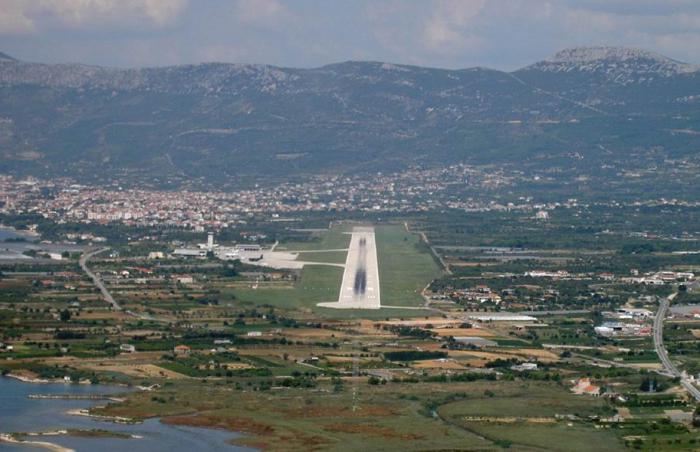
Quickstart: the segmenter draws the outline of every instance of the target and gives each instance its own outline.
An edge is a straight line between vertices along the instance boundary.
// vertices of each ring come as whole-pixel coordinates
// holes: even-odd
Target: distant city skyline
[[[597,45],[637,47],[654,51],[675,59],[692,63],[700,63],[700,2],[692,0],[559,0],[373,0],[342,1],[294,0],[3,0],[0,4],[0,51],[22,60],[53,63],[71,62],[120,67],[158,66],[209,62],[260,63],[291,67],[313,67],[349,60],[371,60],[436,67],[459,68],[482,66],[505,70],[515,69],[545,58],[566,47]]]

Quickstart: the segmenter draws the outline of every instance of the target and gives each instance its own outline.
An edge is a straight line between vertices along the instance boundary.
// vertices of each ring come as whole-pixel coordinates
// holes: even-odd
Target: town
[[[696,445],[696,404],[699,396],[700,354],[693,341],[700,327],[697,304],[700,291],[700,232],[689,227],[698,207],[671,202],[622,205],[578,203],[470,208],[393,213],[372,208],[342,213],[326,209],[246,211],[240,207],[205,212],[224,201],[204,193],[170,194],[52,186],[56,195],[42,195],[42,182],[4,179],[4,209],[0,216],[8,227],[0,259],[1,369],[3,374],[26,381],[124,385],[134,388],[126,404],[114,402],[89,410],[89,415],[138,423],[153,414],[184,425],[217,425],[225,421],[248,434],[237,443],[275,448],[283,439],[294,448],[315,440],[328,446],[369,433],[390,448],[408,434],[419,444],[435,444],[419,425],[448,422],[467,427],[470,434],[457,427],[439,443],[452,448],[463,441],[549,447],[553,441],[580,441],[581,446],[604,432],[611,450],[626,446],[653,449],[655,444]],[[301,398],[314,417],[297,417],[291,424],[274,407]],[[366,271],[357,249],[376,243],[376,280],[362,279]],[[150,205],[154,211],[139,218],[121,218],[134,205]],[[207,406],[196,403],[201,384],[216,396]],[[509,402],[514,395],[540,407],[526,412]],[[522,435],[537,426],[547,433],[523,443]],[[118,215],[110,219],[88,219],[95,210]],[[673,212],[678,222],[659,221],[659,212]],[[373,241],[354,240],[352,234],[372,232]],[[403,414],[400,418],[374,415],[381,409]],[[338,418],[357,426],[351,431],[338,427]],[[276,400],[261,409],[261,397]],[[194,403],[199,416],[188,417]],[[635,216],[632,229],[623,219]],[[513,227],[529,233],[513,235]],[[201,418],[214,410],[218,417]]]

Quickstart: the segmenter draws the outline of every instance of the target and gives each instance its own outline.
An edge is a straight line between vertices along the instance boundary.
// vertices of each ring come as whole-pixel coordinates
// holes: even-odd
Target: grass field
[[[419,306],[424,303],[420,293],[423,288],[435,278],[440,275],[440,270],[427,249],[421,246],[418,236],[405,231],[404,227],[399,225],[380,225],[375,228],[378,255],[382,305],[401,306]]]
[[[265,304],[285,308],[304,308],[315,309],[317,303],[337,299],[343,272],[343,268],[319,265],[312,265],[302,268],[299,282],[291,289],[236,289],[234,293],[238,301],[252,303],[259,305]]]
[[[317,252],[312,251],[308,252],[300,252],[297,258],[298,261],[312,262],[316,262],[337,263],[344,264],[347,256],[347,252],[341,251]]]
[[[375,228],[378,252],[382,305],[414,307],[422,305],[423,301],[420,292],[433,278],[439,275],[439,269],[428,252],[422,248],[416,235],[407,233],[403,227],[398,225],[380,225]],[[295,287],[291,289],[235,289],[234,293],[238,301],[259,305],[266,304],[283,308],[307,308],[325,316],[342,318],[355,317],[375,318],[419,316],[426,315],[429,311],[410,309],[351,310],[338,310],[316,307],[317,303],[337,300],[343,273],[343,268],[319,265],[305,266]],[[327,232],[317,233],[318,237],[312,242],[280,244],[278,249],[308,251],[300,253],[298,260],[319,262],[345,263],[346,253],[341,251],[319,252],[310,250],[341,249],[348,246],[350,236],[344,232],[352,230],[352,225],[340,225]]]
[[[457,416],[496,416],[531,417],[552,417],[558,414],[574,414],[578,416],[599,415],[604,414],[605,401],[592,397],[584,397],[575,395],[565,389],[553,385],[537,384],[531,384],[511,393],[501,394],[497,393],[493,396],[479,395],[475,397],[471,397],[466,401],[456,402],[443,407],[444,415]]]
[[[334,391],[323,383],[324,392],[312,392],[294,389],[262,392],[233,390],[226,383],[203,385],[186,380],[179,380],[159,392],[159,396],[169,401],[165,405],[152,400],[150,394],[131,394],[127,403],[111,406],[105,411],[112,415],[123,415],[144,417],[159,416],[178,416],[163,420],[167,423],[225,428],[229,430],[246,432],[247,436],[235,442],[266,450],[290,450],[294,451],[323,450],[346,451],[367,449],[370,444],[372,450],[499,450],[493,444],[468,431],[429,416],[420,399],[410,396],[415,390],[417,394],[434,392],[437,387],[432,385],[412,386],[369,386],[364,378],[358,381],[357,409],[353,410],[353,391],[347,382],[340,391]],[[468,386],[453,387],[464,390]]]
[[[600,399],[575,396],[553,383],[489,382],[434,384],[429,383],[369,385],[363,377],[357,384],[357,409],[353,410],[352,382],[346,380],[340,390],[330,390],[329,382],[319,382],[319,387],[328,390],[311,392],[292,389],[261,393],[233,390],[224,382],[201,386],[187,380],[177,380],[158,394],[170,401],[167,405],[157,404],[148,394],[138,393],[130,395],[128,402],[106,409],[112,415],[162,416],[180,415],[164,421],[178,424],[217,427],[246,432],[249,436],[237,441],[250,446],[273,450],[361,450],[371,444],[373,450],[503,450],[504,446],[511,450],[604,451],[624,450],[621,432],[614,429],[596,428],[593,423],[585,421],[552,420],[548,422],[535,421],[536,417],[550,417],[554,414],[598,414],[606,403]],[[477,422],[464,420],[468,416],[514,416],[533,419],[520,419],[514,422]],[[494,397],[484,396],[485,391],[494,391]]]
[[[515,449],[532,447],[563,451],[590,450],[592,444],[596,444],[596,450],[620,450],[623,444],[615,433],[608,430],[597,429],[591,424],[578,422],[570,424],[562,420],[554,420],[555,415],[574,415],[584,418],[590,415],[610,415],[603,400],[591,397],[575,396],[565,389],[552,384],[539,383],[519,386],[502,384],[495,385],[491,395],[482,394],[469,396],[465,399],[443,405],[437,409],[441,417],[500,444],[511,444]],[[489,419],[474,421],[466,418],[480,417]]]
[[[513,424],[477,423],[468,423],[467,427],[474,432],[491,439],[495,439],[501,444],[511,444],[511,449],[520,450],[524,447],[530,447],[542,450],[561,451],[617,451],[624,450],[623,444],[613,431],[596,429],[592,426],[586,425],[575,425],[569,426],[564,423],[560,422],[553,424],[517,423]]]
[[[351,231],[353,226],[349,224],[337,225],[331,229],[325,232],[315,232],[312,236],[312,240],[305,242],[300,242],[282,243],[278,245],[277,250],[282,251],[306,251],[336,249],[345,249],[349,246],[350,240],[350,235],[345,233]]]

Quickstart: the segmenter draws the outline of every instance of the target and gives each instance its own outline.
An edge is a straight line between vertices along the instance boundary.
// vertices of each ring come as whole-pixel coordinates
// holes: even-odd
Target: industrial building
[[[535,322],[538,320],[536,318],[531,316],[520,314],[515,313],[499,312],[490,312],[492,313],[478,314],[470,314],[469,317],[470,319],[480,321],[504,321],[509,322],[530,321]]]
[[[174,257],[193,258],[205,258],[207,254],[207,251],[203,249],[180,248],[176,249],[172,253]]]
[[[234,249],[240,252],[242,251],[245,252],[258,252],[262,251],[262,247],[260,245],[256,244],[238,244],[234,246]]]
[[[257,244],[238,244],[232,247],[227,247],[221,246],[215,242],[214,235],[211,231],[207,236],[207,242],[198,244],[196,248],[179,248],[174,250],[172,254],[174,257],[189,258],[197,258],[202,259],[206,258],[208,253],[213,253],[215,257],[221,260],[237,260],[242,258],[241,252],[254,252],[258,253],[262,251],[262,247]]]

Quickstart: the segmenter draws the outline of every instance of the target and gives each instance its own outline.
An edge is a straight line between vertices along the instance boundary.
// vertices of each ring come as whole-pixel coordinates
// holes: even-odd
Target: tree
[[[692,423],[693,427],[700,427],[700,405],[697,405],[695,409],[693,415]]]
[[[60,319],[62,322],[66,322],[70,320],[71,316],[71,314],[69,310],[67,309],[65,309],[60,312]]]
[[[642,381],[640,385],[640,391],[647,392],[656,392],[658,389],[658,382],[653,378],[648,377],[650,376],[646,376]]]
[[[223,270],[222,271],[222,275],[225,277],[233,277],[238,276],[238,272],[235,267],[236,266],[225,266]]]

